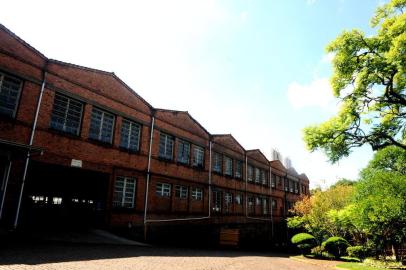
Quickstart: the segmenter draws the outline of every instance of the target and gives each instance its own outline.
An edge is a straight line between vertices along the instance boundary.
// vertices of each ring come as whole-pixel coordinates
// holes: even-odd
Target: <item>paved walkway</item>
[[[271,270],[318,270],[333,269],[334,265],[321,263],[317,264],[296,260],[280,254],[261,253],[255,252],[203,250],[171,248],[166,248],[114,245],[44,243],[40,244],[10,244],[0,245],[0,270],[23,269],[84,269],[88,270],[119,269],[155,269],[170,270],[181,269],[218,270],[222,269],[235,270],[260,270],[264,269]]]

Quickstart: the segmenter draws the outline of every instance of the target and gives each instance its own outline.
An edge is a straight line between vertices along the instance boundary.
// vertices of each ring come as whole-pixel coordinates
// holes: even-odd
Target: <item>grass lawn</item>
[[[364,265],[360,263],[349,262],[346,262],[338,264],[337,263],[336,267],[341,268],[353,270],[387,270],[387,268],[376,267],[368,266]]]

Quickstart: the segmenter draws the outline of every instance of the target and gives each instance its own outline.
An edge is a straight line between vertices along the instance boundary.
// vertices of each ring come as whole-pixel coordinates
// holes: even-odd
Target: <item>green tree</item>
[[[353,203],[356,203],[356,211],[353,216],[353,222],[364,231],[367,233],[368,237],[374,240],[376,246],[382,249],[391,244],[396,254],[397,259],[399,259],[398,248],[400,244],[406,242],[406,174],[404,174],[406,163],[404,163],[406,155],[406,150],[398,149],[392,147],[378,151],[365,169],[361,173],[361,179],[356,187]]]
[[[315,236],[315,237],[320,245],[324,238],[337,235],[343,236],[344,232],[340,226],[343,225],[339,222],[337,222],[328,214],[332,211],[337,211],[344,208],[351,203],[354,187],[351,185],[337,185],[336,187],[332,187],[325,191],[318,190],[310,197],[305,197],[294,205],[293,212],[295,216],[287,219],[289,228],[300,228],[304,229]]]
[[[375,15],[371,20],[371,24],[376,30],[376,34],[372,36],[367,36],[359,30],[345,31],[327,46],[327,52],[334,54],[333,65],[333,75],[331,79],[332,88],[335,96],[341,100],[341,108],[336,116],[319,125],[310,126],[304,129],[304,139],[309,150],[322,149],[333,163],[350,154],[352,148],[368,144],[375,150],[379,150],[391,145],[406,149],[406,15],[406,0],[393,0],[378,8]]]

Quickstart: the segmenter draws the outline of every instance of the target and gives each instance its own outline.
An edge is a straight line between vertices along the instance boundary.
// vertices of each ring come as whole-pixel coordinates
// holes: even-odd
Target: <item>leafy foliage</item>
[[[366,248],[363,246],[349,246],[351,247],[347,247],[346,251],[350,257],[354,257],[359,259],[362,261],[365,259],[368,253]]]
[[[376,36],[367,36],[359,30],[345,31],[327,46],[327,52],[334,54],[333,65],[333,74],[331,81],[334,95],[341,100],[342,105],[337,115],[322,124],[311,126],[304,129],[304,140],[311,151],[322,148],[332,162],[336,162],[341,158],[350,154],[352,148],[367,144],[371,146],[373,150],[379,150],[391,145],[406,149],[406,12],[406,0],[393,0],[387,4],[378,8],[375,15],[371,21],[373,27],[378,28]]]
[[[307,254],[311,252],[309,251],[316,246],[317,246],[317,242],[314,236],[310,234],[306,233],[300,233],[295,235],[291,238],[291,242],[297,246],[302,252],[303,254]]]
[[[334,236],[329,238],[325,241],[322,244],[323,249],[327,251],[329,253],[333,255],[337,258],[344,255],[346,251],[347,247],[351,246],[350,245],[345,239],[341,237]]]

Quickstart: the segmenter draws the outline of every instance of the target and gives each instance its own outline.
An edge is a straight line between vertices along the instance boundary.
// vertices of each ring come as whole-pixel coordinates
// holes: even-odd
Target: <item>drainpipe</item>
[[[273,195],[272,188],[272,172],[271,163],[269,164],[269,168],[270,190],[271,195],[270,198],[270,205],[271,223],[271,233],[272,241],[274,236],[274,231],[273,214],[273,200],[272,193]]]
[[[144,207],[144,226],[146,226],[147,219],[148,199],[149,188],[150,174],[151,160],[152,150],[153,136],[155,120],[155,112],[153,112],[152,121],[151,121],[150,140],[149,146],[148,161],[147,170],[146,189]]]
[[[208,211],[208,216],[210,219],[211,215],[211,195],[212,191],[211,190],[212,166],[212,142],[210,137],[209,146],[209,173],[208,178],[209,182],[209,186],[208,191],[209,189],[208,200],[208,207],[209,207]]]
[[[245,153],[245,211],[247,219],[248,217],[248,189],[247,191],[248,185],[248,160],[246,152]]]
[[[0,209],[0,220],[1,220],[3,212],[3,208],[5,200],[5,198],[7,190],[8,182],[12,165],[11,157],[9,157],[9,163],[6,171],[5,172],[3,179],[4,186],[3,189],[1,204]]]
[[[26,178],[31,154],[29,149],[27,153],[24,169],[22,181],[20,191],[17,208],[16,214],[13,226],[15,230],[16,229],[18,225],[19,217],[21,206],[24,188],[25,186]],[[36,128],[40,109],[46,82],[46,72],[44,67],[43,74],[43,81],[41,87],[40,93],[37,104],[34,121],[32,128],[31,133],[29,144],[30,148],[33,145]],[[47,64],[46,62],[45,66],[45,68]]]

